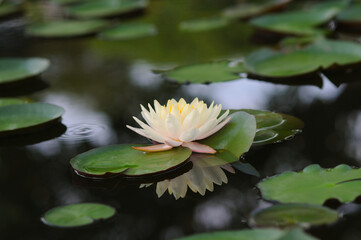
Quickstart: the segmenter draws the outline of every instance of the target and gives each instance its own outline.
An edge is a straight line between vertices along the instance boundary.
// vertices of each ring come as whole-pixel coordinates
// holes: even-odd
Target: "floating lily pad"
[[[336,1],[329,3],[325,3],[315,6],[311,9],[307,10],[298,10],[275,14],[271,14],[252,19],[251,24],[261,29],[273,32],[282,34],[301,35],[313,35],[324,34],[325,30],[320,29],[316,28],[318,26],[329,21],[334,17],[346,6],[346,2],[339,1],[337,2]]]
[[[231,61],[221,61],[217,62],[213,62],[181,66],[165,72],[163,74],[164,78],[181,83],[203,83],[220,82],[234,80],[240,78],[239,73],[245,72],[244,68],[243,63],[239,63],[232,66]]]
[[[112,40],[126,40],[145,37],[155,35],[157,32],[155,25],[151,24],[143,23],[123,23],[125,24],[120,24],[116,26],[113,28],[102,31],[99,36],[103,39]]]
[[[271,240],[315,240],[317,239],[307,234],[300,229],[281,230],[273,228],[265,229],[239,230],[240,231],[222,231],[210,233],[206,233],[198,234],[191,236],[178,238],[175,240],[221,240],[219,239],[226,240],[266,240],[264,239]]]
[[[223,149],[228,151],[238,158],[244,153],[248,151],[252,144],[255,136],[256,130],[256,122],[255,117],[247,113],[243,112],[236,112],[231,115],[232,118],[230,122],[219,131],[213,135],[205,139],[200,141],[200,143],[210,146],[216,150]]]
[[[307,228],[312,225],[316,225],[329,224],[337,221],[338,217],[338,213],[335,211],[325,207],[318,205],[298,203],[294,203],[292,204],[283,204],[277,205],[267,208],[256,211],[251,214],[250,222],[252,226],[269,227],[280,227],[282,228],[296,226]]]
[[[64,21],[49,22],[39,23],[35,23],[31,25],[27,28],[27,34],[31,36],[37,37],[52,38],[56,38],[75,37],[84,36],[94,34],[105,28],[108,24],[108,22],[101,20],[89,20],[85,21],[71,20],[62,20]]]
[[[0,5],[0,18],[3,18],[20,12],[21,10],[20,6],[16,4],[10,3],[3,3],[1,4]]]
[[[218,17],[214,17],[212,18],[198,19],[181,22],[179,26],[180,30],[190,32],[196,32],[212,30],[224,27],[228,25],[229,21],[225,18]]]
[[[20,134],[29,132],[37,130],[45,127],[59,120],[64,112],[64,109],[58,106],[50,104],[44,103],[30,103],[26,104],[21,104],[11,105],[0,107],[0,136],[9,135]]]
[[[141,146],[136,144],[121,144],[123,145],[106,146],[108,147],[97,148],[81,154],[70,160],[70,163],[75,170],[80,174],[86,176],[102,176],[118,174],[122,173],[123,175],[134,176],[159,173],[178,166],[187,160],[191,156],[191,151],[187,148],[178,147],[164,152],[146,153],[133,149],[132,146]]]
[[[103,204],[93,203],[81,203],[77,204],[74,204],[57,207],[50,210],[45,213],[42,220],[45,224],[56,227],[76,227],[90,224],[98,220],[107,219],[111,217],[116,213],[115,209],[109,206]]]
[[[299,76],[324,69],[334,68],[338,66],[342,66],[361,62],[361,45],[356,43],[342,41],[324,40],[320,40],[309,46],[299,50],[295,49],[283,52],[279,52],[265,48],[252,53],[245,59],[245,66],[251,74],[262,77],[277,78],[283,78]]]
[[[289,139],[302,131],[304,124],[301,120],[295,117],[289,115],[272,112],[258,110],[246,109],[241,110],[230,110],[233,112],[243,111],[248,113],[254,115],[256,119],[257,127],[256,135],[254,139],[253,145],[260,145],[274,143]]]
[[[139,10],[144,9],[147,5],[147,0],[98,0],[96,1],[92,1],[79,4],[68,8],[68,13],[73,16],[81,18],[98,18],[116,16],[125,14]]]
[[[352,23],[356,23],[361,24],[361,4],[359,5],[353,5],[348,9],[345,10],[341,12],[337,15],[337,20],[343,22]]]
[[[287,6],[291,1],[292,0],[272,0],[267,2],[258,4],[256,3],[243,3],[227,8],[222,11],[222,16],[229,18],[233,18],[246,19],[256,16],[276,11],[281,10]]]
[[[8,105],[12,105],[28,103],[30,101],[26,99],[16,98],[0,98],[0,107],[6,106]]]
[[[84,2],[97,1],[95,0],[51,0],[51,1],[61,5],[77,4],[80,3]]]
[[[0,84],[7,84],[7,83],[19,81],[34,77],[39,75],[43,72],[48,68],[50,64],[47,59],[39,58],[2,58],[0,61]]]
[[[305,203],[322,204],[327,200],[333,198],[345,203],[354,201],[352,200],[361,195],[361,169],[355,169],[343,164],[331,169],[324,169],[317,165],[311,165],[307,167],[301,172],[285,172],[283,173],[264,180],[257,185],[261,192],[264,199],[271,200],[288,203]]]

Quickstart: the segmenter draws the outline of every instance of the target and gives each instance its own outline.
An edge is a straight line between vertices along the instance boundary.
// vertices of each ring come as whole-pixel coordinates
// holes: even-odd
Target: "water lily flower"
[[[151,139],[160,144],[142,147],[133,147],[134,149],[147,152],[152,152],[165,151],[175,147],[181,146],[189,148],[194,152],[215,154],[217,151],[209,146],[196,142],[195,141],[207,138],[218,131],[230,121],[231,117],[226,118],[229,113],[229,109],[219,117],[222,107],[221,105],[215,105],[213,101],[209,108],[203,101],[199,101],[196,97],[191,103],[187,103],[182,97],[178,102],[174,99],[168,100],[167,105],[165,106],[160,105],[156,99],[154,102],[154,108],[148,103],[149,110],[141,105],[142,110],[141,114],[146,122],[146,124],[137,118],[133,117],[137,123],[141,126],[141,128],[137,128],[127,125],[128,128],[143,136]]]

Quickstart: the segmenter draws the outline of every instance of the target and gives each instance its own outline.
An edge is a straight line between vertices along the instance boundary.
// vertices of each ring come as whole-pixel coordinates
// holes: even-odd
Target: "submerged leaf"
[[[239,63],[234,66],[231,66],[231,62],[227,61],[220,61],[218,62],[213,62],[196,64],[178,67],[167,71],[163,73],[164,77],[167,79],[175,81],[179,83],[207,83],[228,81],[232,80],[239,79],[239,74],[245,72],[244,68],[243,63]]]
[[[264,239],[271,240],[315,240],[317,239],[307,234],[300,229],[297,228],[288,230],[281,230],[274,228],[266,228],[262,229],[243,230],[233,231],[222,231],[210,233],[206,233],[198,234],[191,236],[178,238],[175,240],[235,240],[266,240]]]
[[[263,198],[267,200],[274,200],[286,203],[305,203],[322,204],[327,200],[332,198],[347,203],[352,201],[357,197],[361,195],[361,169],[353,169],[347,165],[342,164],[332,169],[324,169],[317,165],[311,165],[307,167],[301,172],[287,172],[265,179],[257,185],[261,191]]]
[[[255,211],[251,215],[250,222],[253,226],[268,227],[281,227],[281,228],[297,226],[306,228],[312,225],[330,224],[338,220],[338,213],[335,211],[328,208],[317,205],[300,203],[294,203],[292,204],[281,204],[277,205],[267,208]]]
[[[106,219],[112,217],[115,213],[115,209],[109,206],[101,204],[95,203],[80,203],[78,204],[72,204],[54,208],[50,210],[45,213],[42,219],[43,222],[48,225],[58,227],[76,227],[90,224],[97,220]]]

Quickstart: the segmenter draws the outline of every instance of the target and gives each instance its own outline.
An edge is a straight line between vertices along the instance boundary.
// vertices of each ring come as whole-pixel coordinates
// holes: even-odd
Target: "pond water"
[[[234,174],[224,171],[228,179],[228,184],[214,185],[214,192],[207,191],[202,195],[188,191],[186,196],[177,200],[166,192],[158,199],[155,184],[140,189],[141,179],[114,179],[107,181],[93,181],[82,178],[75,174],[69,163],[70,159],[81,153],[96,147],[122,143],[147,143],[144,139],[125,127],[134,124],[133,116],[138,116],[140,111],[139,104],[146,104],[156,99],[162,103],[171,98],[190,100],[197,97],[209,103],[214,100],[226,109],[253,108],[285,113],[301,118],[305,124],[304,132],[291,140],[282,143],[254,147],[243,158],[258,170],[262,178],[289,170],[300,170],[314,162],[325,168],[331,168],[343,163],[357,167],[361,166],[361,81],[342,85],[337,87],[327,79],[323,79],[323,88],[309,85],[290,86],[248,79],[203,85],[199,84],[182,85],[163,80],[161,76],[151,71],[155,69],[167,69],[179,65],[226,59],[239,59],[262,46],[253,34],[253,28],[244,22],[235,22],[224,28],[201,32],[182,32],[177,28],[180,21],[213,15],[236,2],[231,0],[224,1],[208,0],[197,1],[187,0],[152,0],[144,15],[136,18],[157,24],[157,35],[129,41],[107,41],[89,37],[70,39],[45,39],[31,38],[24,35],[25,23],[23,17],[0,22],[0,57],[43,57],[50,60],[51,66],[43,75],[43,79],[49,86],[39,91],[20,93],[34,100],[59,105],[65,109],[62,122],[67,128],[65,133],[59,136],[66,129],[58,130],[57,138],[26,146],[16,139],[0,148],[0,210],[1,214],[0,229],[2,239],[169,239],[201,232],[248,228],[247,219],[252,210],[270,205],[261,199],[255,186],[261,179],[238,171]],[[52,228],[43,224],[40,219],[47,210],[57,206],[81,202],[98,202],[116,207],[117,215],[106,221],[85,227],[70,229]],[[307,231],[321,239],[353,240],[361,238],[359,223],[361,219],[361,209],[355,202],[342,206],[343,217],[336,223],[328,226],[313,227]],[[50,19],[59,17],[56,10],[46,0],[31,3],[48,9],[46,17]],[[12,93],[2,91],[1,96],[8,96]],[[34,18],[39,18],[38,13],[34,10]]]

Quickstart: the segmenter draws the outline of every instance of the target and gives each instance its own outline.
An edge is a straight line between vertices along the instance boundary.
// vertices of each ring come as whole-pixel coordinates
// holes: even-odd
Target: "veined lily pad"
[[[157,32],[155,25],[151,24],[143,23],[124,23],[118,25],[113,28],[102,31],[99,35],[102,39],[113,40],[126,40],[138,38],[155,35]]]
[[[115,209],[109,206],[103,204],[93,203],[80,203],[78,204],[74,204],[57,207],[50,210],[45,213],[42,220],[45,224],[56,227],[76,227],[90,224],[98,220],[107,219],[111,217],[116,213]]]
[[[163,74],[165,78],[175,81],[179,83],[201,83],[220,82],[234,80],[240,78],[239,73],[245,72],[245,67],[244,69],[243,63],[239,63],[234,66],[231,66],[231,62],[227,61],[221,61],[217,62],[213,62],[181,66],[165,72]]]
[[[307,47],[299,50],[291,50],[287,52],[277,52],[270,49],[261,49],[249,55],[245,60],[245,66],[251,74],[262,77],[277,78],[283,78],[299,76],[324,69],[361,62],[361,45],[356,43],[342,41],[324,40],[320,40]]]
[[[266,179],[259,183],[258,187],[261,191],[263,198],[267,200],[274,200],[286,203],[305,203],[322,204],[327,200],[333,198],[345,203],[353,201],[357,197],[361,195],[361,169],[353,169],[346,165],[342,164],[332,169],[324,169],[317,165],[311,165],[307,167],[301,172],[286,172]]]
[[[238,5],[227,8],[222,11],[222,16],[229,18],[232,18],[247,19],[251,17],[268,13],[280,10],[287,6],[292,0],[271,0],[267,2],[262,4],[252,3],[242,3]]]
[[[0,107],[6,106],[8,105],[12,105],[28,103],[30,101],[26,99],[16,98],[0,98]]]
[[[48,68],[50,64],[47,59],[39,58],[2,58],[0,61],[0,84],[10,83],[11,82],[19,81],[39,75],[43,72]]]
[[[336,1],[334,2],[320,5],[308,10],[301,10],[291,11],[283,13],[273,14],[268,15],[259,17],[251,20],[251,24],[261,29],[274,32],[283,34],[300,35],[313,35],[322,34],[326,31],[315,28],[322,24],[327,22],[337,15],[342,9],[342,8],[346,6],[345,2]]]
[[[21,104],[11,105],[0,107],[0,135],[11,135],[25,133],[33,131],[40,129],[54,122],[58,121],[64,112],[64,109],[58,106],[50,104],[44,103],[30,103],[26,104]]]
[[[206,31],[221,28],[227,26],[229,22],[226,18],[214,17],[213,18],[209,18],[192,20],[185,21],[180,23],[179,27],[181,31],[195,32]]]
[[[259,210],[252,213],[250,220],[251,225],[255,226],[266,227],[280,227],[282,228],[296,226],[307,228],[312,225],[316,225],[327,224],[337,221],[338,217],[338,213],[335,211],[325,207],[318,205],[298,203],[291,204],[281,204],[277,205],[264,209]]]
[[[108,25],[108,22],[101,20],[89,20],[85,21],[69,20],[62,21],[50,22],[39,23],[35,23],[31,25],[27,28],[27,35],[38,37],[53,38],[76,37],[94,34],[98,32]]]
[[[191,151],[187,148],[178,147],[165,152],[147,153],[133,149],[132,146],[141,146],[136,144],[124,144],[118,145],[97,148],[81,154],[70,160],[70,164],[79,174],[87,176],[103,176],[108,173],[113,174],[119,174],[121,173],[125,175],[134,176],[159,173],[170,169],[176,167],[186,161],[190,157]]]
[[[92,1],[79,4],[68,8],[68,13],[74,17],[85,18],[100,18],[105,17],[116,16],[132,12],[138,10],[144,9],[147,5],[147,0],[95,0],[97,1]]]
[[[19,5],[11,3],[0,3],[0,18],[6,17],[10,15],[15,14],[21,11],[21,9]]]
[[[231,115],[232,119],[229,123],[219,131],[213,135],[205,139],[200,141],[200,143],[210,146],[217,150],[222,149],[226,150],[230,152],[238,158],[244,153],[248,151],[252,144],[255,136],[256,130],[256,122],[255,117],[247,113],[243,112],[236,112]]]
[[[303,128],[304,124],[301,120],[295,117],[289,115],[272,112],[258,110],[246,109],[241,110],[231,110],[231,112],[243,111],[255,116],[257,125],[257,129],[255,139],[254,137],[253,145],[260,145],[273,143],[282,141],[288,139],[301,132]]]
[[[274,228],[267,228],[263,229],[242,230],[236,231],[222,231],[210,233],[204,233],[186,237],[178,238],[175,240],[221,240],[219,239],[226,240],[266,240],[264,239],[271,240],[315,240],[317,239],[307,234],[300,229],[295,228],[295,229],[286,230],[282,230]]]

